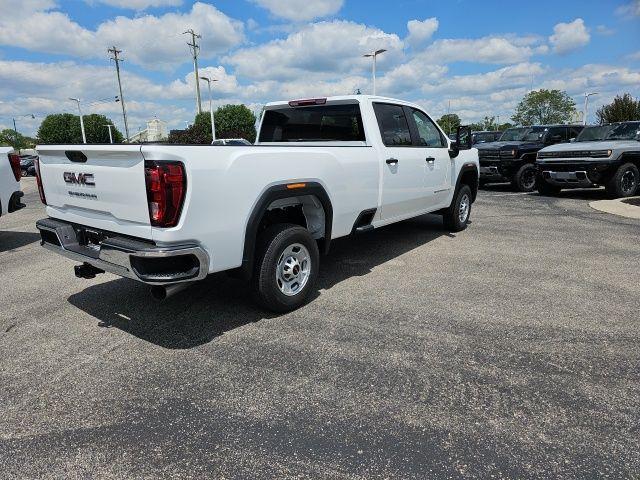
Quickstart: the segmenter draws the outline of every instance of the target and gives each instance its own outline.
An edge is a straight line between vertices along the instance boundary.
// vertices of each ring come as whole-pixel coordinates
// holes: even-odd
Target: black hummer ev
[[[478,144],[480,167],[480,184],[510,181],[516,191],[527,192],[533,191],[536,187],[536,153],[546,146],[559,143],[565,143],[575,139],[582,129],[583,125],[549,125],[545,126],[517,127],[506,130],[497,142]]]

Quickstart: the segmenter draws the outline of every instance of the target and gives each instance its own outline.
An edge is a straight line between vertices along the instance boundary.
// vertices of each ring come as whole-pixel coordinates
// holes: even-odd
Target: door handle
[[[386,161],[387,164],[390,165],[397,165],[398,163],[398,159],[394,158],[388,158]]]
[[[435,162],[435,158],[433,157],[428,157],[425,159],[427,163],[432,164]]]

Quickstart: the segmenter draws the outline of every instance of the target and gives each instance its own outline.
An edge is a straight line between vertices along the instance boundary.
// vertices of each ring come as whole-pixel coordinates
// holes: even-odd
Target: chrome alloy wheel
[[[458,213],[458,217],[461,224],[465,224],[468,218],[470,209],[470,198],[468,194],[464,194],[460,201]]]
[[[310,276],[311,270],[311,257],[306,247],[298,243],[287,246],[279,258],[276,267],[276,278],[277,284],[281,292],[288,296],[294,296],[303,290]]]

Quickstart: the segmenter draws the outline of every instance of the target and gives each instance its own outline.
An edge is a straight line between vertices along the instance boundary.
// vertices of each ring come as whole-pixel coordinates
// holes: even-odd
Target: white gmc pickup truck
[[[448,228],[458,232],[466,227],[477,191],[479,171],[477,150],[458,142],[451,142],[435,122],[417,105],[389,98],[355,95],[271,103],[265,107],[256,144],[247,146],[170,145],[162,144],[122,145],[39,145],[38,179],[40,192],[49,217],[37,222],[43,246],[81,263],[75,269],[77,277],[90,278],[105,271],[151,284],[154,297],[163,298],[214,272],[231,271],[251,280],[260,304],[275,311],[292,310],[305,302],[318,274],[320,252],[328,252],[331,240],[431,212],[441,213]]]
[[[23,195],[23,193],[20,189],[21,170],[20,163],[20,158],[18,154],[14,152],[13,148],[0,146],[0,216],[2,216],[20,209],[26,206],[20,202]]]

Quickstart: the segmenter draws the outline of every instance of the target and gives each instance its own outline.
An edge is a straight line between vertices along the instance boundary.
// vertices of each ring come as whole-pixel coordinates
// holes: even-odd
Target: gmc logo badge
[[[80,173],[76,174],[75,172],[64,172],[63,175],[64,181],[69,184],[83,185],[88,186],[95,186],[94,175],[89,173]]]

